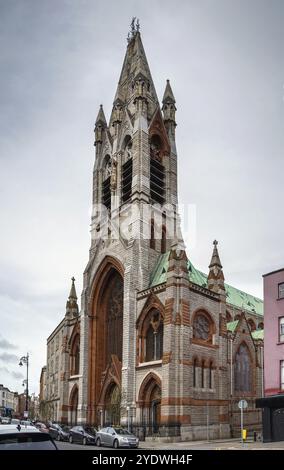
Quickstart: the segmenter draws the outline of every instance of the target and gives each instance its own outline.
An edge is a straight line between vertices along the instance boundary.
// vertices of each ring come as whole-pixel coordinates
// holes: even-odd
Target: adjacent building
[[[260,428],[260,411],[255,408],[255,399],[263,394],[263,304],[261,300],[225,283],[224,274],[217,244],[214,240],[208,273],[199,272],[188,257],[180,228],[178,209],[176,129],[176,100],[168,80],[160,107],[138,26],[132,25],[125,57],[108,124],[101,105],[95,125],[95,145],[96,153],[93,175],[93,211],[91,225],[92,240],[85,272],[80,312],[73,278],[66,308],[66,315],[47,340],[46,397],[51,419],[68,423],[113,424],[132,425],[140,435],[178,436],[182,439],[221,438],[240,433],[238,401],[245,397],[249,405],[244,415],[245,425],[250,431]]]
[[[9,390],[9,388],[4,386],[3,384],[0,384],[0,416],[7,416],[11,417],[16,411],[17,398],[18,394]]]
[[[264,368],[265,390],[265,399],[258,401],[258,406],[263,407],[263,433],[265,441],[277,440],[284,440],[284,268],[271,272],[263,276],[264,286],[264,321],[265,329]]]

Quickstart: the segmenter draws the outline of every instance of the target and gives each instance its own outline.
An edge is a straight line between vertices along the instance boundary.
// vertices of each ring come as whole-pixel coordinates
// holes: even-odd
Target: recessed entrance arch
[[[73,426],[77,424],[77,419],[78,399],[78,386],[76,385],[74,385],[72,389],[70,394],[69,405],[70,415],[69,420],[71,425]]]
[[[105,398],[105,424],[116,426],[120,425],[120,414],[121,398],[121,394],[119,386],[113,382],[108,388]]]
[[[114,374],[115,378],[120,387],[120,375],[122,359],[123,315],[123,269],[120,263],[113,258],[106,257],[99,267],[93,283],[92,299],[90,320],[89,337],[89,387],[88,391],[89,397],[89,407],[88,422],[97,424],[99,414],[102,406],[105,410],[107,404],[105,400],[110,399],[108,394],[102,393],[104,386]],[[116,400],[119,395],[117,392],[111,399]],[[114,412],[110,415],[114,417]]]
[[[141,409],[142,423],[146,427],[148,435],[155,433],[159,430],[161,419],[161,381],[159,377],[153,373],[149,373],[144,379],[141,385],[139,393],[139,405]]]

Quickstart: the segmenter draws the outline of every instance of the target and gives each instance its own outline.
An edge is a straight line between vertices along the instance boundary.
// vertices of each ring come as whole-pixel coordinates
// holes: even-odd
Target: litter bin
[[[247,437],[247,431],[248,430],[244,429],[242,431],[242,437],[243,441],[245,441]]]

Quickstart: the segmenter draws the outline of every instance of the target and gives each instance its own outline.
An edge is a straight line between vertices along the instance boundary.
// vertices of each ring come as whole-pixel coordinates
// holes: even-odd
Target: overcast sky
[[[0,292],[1,312],[0,335],[0,382],[14,390],[23,391],[22,382],[25,372],[18,367],[18,358],[29,350],[31,367],[30,391],[38,392],[40,370],[46,361],[46,338],[63,317],[72,275],[76,278],[77,294],[81,293],[83,271],[88,260],[92,170],[94,159],[93,130],[99,104],[103,104],[108,119],[126,48],[126,39],[132,15],[140,18],[142,38],[158,96],[162,97],[166,80],[170,79],[177,103],[177,135],[180,202],[196,205],[196,234],[186,238],[188,255],[198,268],[207,272],[214,238],[218,239],[226,282],[258,296],[262,297],[262,274],[284,266],[283,178],[284,118],[284,2],[280,0],[155,0],[142,2],[134,0],[0,0],[0,147],[1,169],[0,202],[1,223],[0,240]]]

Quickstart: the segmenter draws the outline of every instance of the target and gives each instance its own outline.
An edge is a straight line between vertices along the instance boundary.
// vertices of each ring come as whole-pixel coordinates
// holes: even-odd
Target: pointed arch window
[[[210,361],[209,368],[209,389],[212,389],[213,387],[213,365],[212,361]]]
[[[201,366],[201,387],[202,389],[205,388],[205,362],[203,359]]]
[[[195,357],[193,364],[193,387],[196,388],[197,386],[197,360]]]
[[[152,201],[161,204],[163,204],[165,200],[165,169],[162,163],[162,143],[161,138],[157,135],[153,135],[150,139],[150,193]]]
[[[124,157],[124,163],[122,167],[122,177],[121,182],[122,198],[122,202],[124,203],[130,200],[131,196],[132,188],[133,168],[132,149],[132,140],[129,134],[124,139],[123,145]]]
[[[106,155],[103,162],[102,175],[102,204],[109,210],[111,207],[111,160],[110,155]]]
[[[80,335],[78,334],[77,333],[73,340],[71,345],[70,356],[70,375],[78,375],[80,370]]]
[[[151,218],[150,231],[150,248],[155,249],[155,226],[154,217]]]
[[[247,345],[243,343],[240,346],[236,354],[235,359],[234,369],[235,387],[234,387],[236,392],[250,392],[252,389],[252,369],[250,355]]]
[[[148,328],[146,336],[146,353],[145,362],[159,360],[162,358],[163,348],[163,323],[160,321],[159,314],[156,314],[156,317],[152,317],[152,319]],[[159,323],[159,325],[156,324]]]

